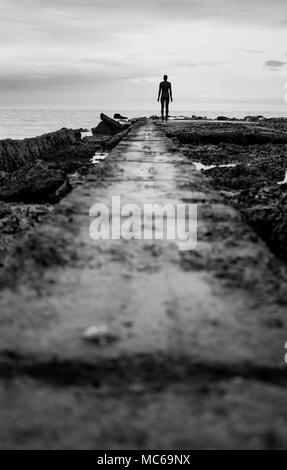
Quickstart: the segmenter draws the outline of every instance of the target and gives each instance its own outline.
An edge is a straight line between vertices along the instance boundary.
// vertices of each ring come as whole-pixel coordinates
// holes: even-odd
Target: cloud
[[[267,52],[266,50],[256,49],[243,49],[244,52],[255,54],[262,54]]]
[[[274,71],[276,71],[283,68],[287,63],[287,62],[285,62],[277,60],[266,60],[264,66]]]
[[[285,0],[240,0],[214,0],[135,0],[61,0],[35,0],[0,0],[3,6],[1,13],[2,18],[34,24],[35,20],[42,23],[44,27],[47,20],[46,29],[52,24],[61,23],[65,26],[75,26],[84,19],[88,22],[87,26],[92,22],[100,27],[101,21],[109,18],[112,22],[114,18],[119,19],[131,28],[144,22],[172,20],[190,21],[199,20],[221,20],[226,23],[230,21],[239,23],[260,24],[269,24],[273,22],[279,27],[285,27],[282,18],[286,15]],[[122,23],[118,21],[118,28]],[[134,22],[128,22],[132,18]]]
[[[99,57],[89,58],[85,58],[66,60],[60,60],[51,62],[47,61],[30,61],[23,64],[15,63],[11,64],[2,62],[0,69],[0,88],[2,92],[17,91],[17,90],[26,91],[42,90],[47,92],[57,88],[59,89],[75,87],[75,89],[89,85],[93,87],[102,86],[114,88],[124,81],[129,82],[150,79],[161,74],[161,67],[140,62],[136,64],[131,61],[125,61],[120,58],[108,59]]]
[[[81,102],[85,93],[89,103],[91,88],[96,97],[113,95],[120,96],[124,88],[131,101],[147,96],[166,70],[185,98],[196,91],[198,96],[208,90],[209,96],[226,96],[227,92],[233,96],[235,88],[239,100],[250,88],[253,79],[257,85],[259,74],[264,75],[262,88],[256,87],[263,97],[272,90],[273,96],[278,95],[277,84],[274,75],[262,73],[252,54],[263,54],[265,48],[276,57],[284,57],[285,50],[275,46],[284,43],[284,31],[282,21],[286,16],[285,0],[202,0],[0,0],[0,94],[5,95],[5,104],[14,99],[15,92],[25,100],[33,99],[34,92],[38,90],[37,100],[43,96],[58,102],[55,90],[62,99]],[[265,66],[271,70],[279,70],[284,66],[267,60]],[[241,51],[245,47],[250,56],[245,55],[243,64]],[[240,85],[245,77],[246,81],[245,89]],[[193,85],[191,90],[190,79]]]
[[[11,0],[0,0],[0,44],[29,45],[32,49],[36,43],[64,45],[78,45],[85,44],[92,47],[93,43],[101,47],[120,36],[129,36],[135,31],[150,31],[155,27],[160,28],[166,23],[182,22],[186,24],[196,22],[220,22],[226,25],[230,23],[247,26],[271,25],[283,28],[282,19],[285,13],[284,0],[227,0],[163,0],[65,0]]]
[[[216,61],[214,62],[204,62],[192,63],[182,64],[182,66],[186,66],[191,68],[200,67],[212,67],[214,66],[227,64],[229,62],[220,62]]]
[[[185,62],[182,61],[175,64],[179,67],[195,68],[200,67],[213,67],[215,66],[227,64],[229,62],[221,62],[217,61],[211,62],[195,62],[193,63]]]

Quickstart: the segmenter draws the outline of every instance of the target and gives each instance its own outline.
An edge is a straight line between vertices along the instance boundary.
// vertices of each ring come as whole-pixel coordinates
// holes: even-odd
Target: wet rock
[[[82,166],[78,171],[80,175],[86,175],[89,173],[89,169],[88,166]]]
[[[199,116],[193,115],[191,119],[194,120],[199,120],[199,121],[203,120],[207,120],[207,117],[205,116]],[[186,118],[184,119],[188,119],[190,118]]]
[[[176,124],[168,129],[169,136],[181,142],[181,150],[187,158],[205,165],[216,165],[215,168],[204,170],[203,174],[208,177],[208,183],[241,212],[244,219],[254,230],[259,237],[264,240],[274,254],[287,262],[287,197],[286,193],[287,147],[285,141],[287,134],[287,119],[280,118],[260,120],[253,124],[222,122],[205,123],[201,125],[189,123]],[[277,300],[285,305],[287,299],[283,288]],[[237,163],[235,167],[218,168],[221,164]]]
[[[105,141],[108,141],[108,136],[105,140],[92,137],[88,137],[84,138],[80,145],[72,147],[67,150],[64,149],[46,157],[43,159],[50,169],[56,171],[61,170],[68,174],[78,170],[83,166],[88,166],[92,157],[96,151],[102,149],[105,145]]]
[[[100,122],[97,127],[91,129],[92,133],[94,136],[101,135],[106,135],[110,136],[114,135],[114,132],[110,129],[111,128],[104,123],[105,122]]]
[[[68,175],[69,177],[69,182],[72,188],[73,188],[84,183],[85,179],[78,171],[75,172]]]
[[[60,197],[57,193],[67,181],[67,178],[65,173],[59,170],[50,169],[46,164],[38,160],[36,163],[28,163],[20,170],[13,173],[5,184],[0,187],[0,200],[7,202],[39,203],[52,201],[54,202]],[[68,185],[66,185],[66,190],[68,190]]]
[[[125,117],[118,113],[115,113],[114,115],[114,119],[120,119],[125,120],[129,118]]]
[[[44,216],[45,216],[53,210],[53,206],[48,204],[40,205],[6,204],[1,201],[0,206],[2,210],[3,219],[0,213],[0,230],[1,234],[0,241],[0,266],[3,266],[5,259],[9,258],[9,254],[13,253],[15,248],[19,242],[23,241],[23,238],[29,231],[34,229],[37,223],[41,222]],[[13,282],[13,275],[11,279]],[[0,280],[0,286],[1,284],[1,278]]]
[[[9,173],[2,171],[0,171],[0,181],[1,183],[6,180],[9,176]]]
[[[273,183],[269,182],[273,174],[277,175],[275,171],[270,164],[268,169],[257,166],[249,166],[240,165],[235,168],[211,169],[203,173],[208,175],[212,184],[216,189],[237,189],[237,191],[228,192],[222,191],[220,193],[239,209],[248,223],[277,256],[287,261],[287,198],[285,185],[277,185],[273,177]]]
[[[219,121],[228,121],[231,119],[225,116],[218,116],[217,119]]]
[[[86,166],[82,166],[77,170],[72,173],[68,174],[69,182],[72,188],[79,186],[77,185],[82,185],[85,181],[86,180],[86,176],[89,172],[89,168]]]
[[[244,119],[244,121],[251,122],[256,122],[260,120],[264,120],[265,119],[264,116],[260,115],[256,115],[258,116],[246,116]]]
[[[101,113],[100,117],[102,122],[103,122],[110,128],[112,132],[117,133],[123,131],[126,127],[117,121],[113,119],[112,119],[103,113]]]
[[[101,117],[101,121],[97,127],[92,129],[92,133],[94,136],[101,135],[108,135],[112,136],[124,131],[125,130],[131,126],[128,124],[122,124],[114,119],[112,119],[104,114],[103,113],[99,116]]]
[[[21,222],[20,220],[17,216],[14,215],[6,217],[0,219],[1,240],[2,243],[3,237],[3,236],[8,235],[14,235],[21,230]]]
[[[212,182],[214,187],[218,189],[229,190],[233,190],[244,189],[252,187],[256,184],[257,186],[261,186],[266,180],[264,175],[259,168],[255,167],[249,168],[244,165],[238,165],[235,167],[228,167],[208,169],[204,171],[204,174],[212,178]]]
[[[43,205],[44,204],[39,205],[37,204],[35,205],[27,205],[25,206],[27,215],[32,216],[38,219],[39,216],[42,216],[47,214],[51,212],[53,206],[47,204]]]
[[[0,170],[10,173],[17,170],[25,165],[27,162],[36,160],[59,150],[67,149],[81,142],[81,131],[63,128],[59,131],[42,135],[38,137],[21,140],[14,140],[8,139],[0,141]]]
[[[239,209],[248,223],[256,232],[268,245],[273,252],[282,259],[287,260],[287,203],[286,184],[278,185],[277,183],[278,179],[282,179],[284,172],[279,165],[279,159],[273,159],[271,157],[269,161],[262,161],[239,165],[233,168],[215,168],[204,172],[208,177],[213,187],[222,192],[220,193]],[[283,158],[282,165],[286,165]]]
[[[276,145],[283,144],[287,144],[287,132],[280,129],[276,129],[255,125],[239,123],[227,123],[217,121],[219,122],[205,123],[204,125],[200,126],[191,123],[178,130],[169,129],[167,133],[168,137],[175,138],[182,144],[201,145],[213,144],[214,145],[233,144],[242,146],[255,145],[262,145],[271,144]]]
[[[55,202],[55,203],[59,201],[64,197],[71,191],[72,187],[72,186],[67,178],[62,185],[55,191],[55,193],[50,195],[49,198],[50,202]]]
[[[0,201],[0,219],[2,219],[10,215],[11,215],[11,209],[9,205],[5,203]]]
[[[285,194],[282,198],[273,203],[271,203],[264,205],[256,205],[250,208],[242,209],[248,222],[268,245],[275,254],[281,258],[287,261],[287,209],[286,198]]]

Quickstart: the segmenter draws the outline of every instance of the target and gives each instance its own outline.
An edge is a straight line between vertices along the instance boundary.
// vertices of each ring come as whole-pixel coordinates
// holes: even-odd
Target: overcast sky
[[[250,109],[253,105],[284,106],[284,86],[287,79],[287,0],[0,0],[0,107],[106,108],[133,109],[138,107],[149,109],[156,99],[158,83],[166,72],[173,84],[176,109],[192,109],[193,104],[208,110],[212,104],[222,104],[222,110],[227,106],[246,105]]]

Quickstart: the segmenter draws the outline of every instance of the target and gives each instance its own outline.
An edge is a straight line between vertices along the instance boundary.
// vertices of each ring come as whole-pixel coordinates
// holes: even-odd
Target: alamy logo
[[[176,242],[180,251],[195,250],[197,243],[197,204],[168,204],[164,205],[156,204],[143,204],[142,206],[135,204],[121,204],[121,196],[113,196],[110,205],[97,203],[92,206],[89,214],[94,220],[91,222],[89,230],[90,237],[95,240],[106,240],[110,239],[117,240],[121,239],[130,240],[134,239],[139,240],[168,240]]]

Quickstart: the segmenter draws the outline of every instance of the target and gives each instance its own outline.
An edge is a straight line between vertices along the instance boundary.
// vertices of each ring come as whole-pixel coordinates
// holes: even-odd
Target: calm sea
[[[0,139],[10,138],[13,139],[20,139],[37,136],[45,133],[57,130],[63,127],[78,129],[76,128],[88,128],[94,127],[100,122],[100,113],[103,112],[112,117],[115,112],[119,112],[124,115],[130,118],[142,116],[150,116],[158,113],[158,109],[155,108],[147,110],[65,110],[39,109],[30,110],[26,109],[16,110],[18,109],[0,109]],[[232,112],[230,110],[215,110],[211,111],[194,109],[192,111],[171,109],[171,115],[181,115],[190,116],[193,114],[214,118],[219,115],[235,116],[239,118],[248,115],[261,114],[267,117],[278,117],[287,115],[287,107],[279,109],[258,110],[251,109]]]

